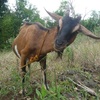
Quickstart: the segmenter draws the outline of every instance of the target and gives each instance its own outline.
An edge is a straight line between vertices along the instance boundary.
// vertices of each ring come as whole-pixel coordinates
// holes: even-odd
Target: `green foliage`
[[[36,91],[36,93],[39,100],[65,100],[65,97],[61,94],[62,90],[63,89],[59,86],[55,86],[55,83],[52,82],[52,85],[49,91],[44,88],[44,86],[41,87],[40,92],[37,88]]]
[[[7,7],[5,3],[8,1],[6,0],[0,0],[0,20],[6,12],[8,8]]]
[[[6,15],[9,11],[6,4],[7,0],[1,0],[0,3],[0,50],[4,44],[3,45],[2,38],[3,33],[2,30],[2,22],[3,18],[5,15],[5,13]],[[4,38],[3,39],[4,41]]]
[[[14,11],[10,9],[7,8],[9,8],[6,4],[6,7],[5,4],[6,0],[2,2],[0,2],[1,6],[0,6],[1,8],[0,9],[4,6],[5,6],[5,9],[0,10],[2,12],[0,13],[4,13],[4,14],[0,14],[2,17],[1,19],[0,17],[0,23],[1,21],[0,26],[0,50],[5,49],[11,48],[11,41],[10,41],[11,39],[16,37],[16,36],[19,32],[20,27],[24,20],[27,20],[31,22],[39,22],[43,24],[44,24],[44,22],[40,17],[39,12],[35,6],[33,6],[26,1],[28,0],[16,0],[16,4],[15,9]]]
[[[10,95],[10,93],[14,94],[10,97],[14,98],[17,94],[19,90],[21,87],[20,77],[17,71],[12,68],[12,72],[11,77],[7,80],[5,79],[1,79],[0,77],[0,80],[5,80],[2,82],[0,82],[0,99],[2,100],[2,98],[6,95]],[[6,81],[10,80],[9,81],[9,82]],[[7,69],[6,68],[6,70],[7,70]],[[1,73],[2,73],[2,72],[1,71]],[[3,76],[3,78],[4,78],[4,77]],[[17,83],[19,84],[16,84]],[[9,97],[9,99],[10,99],[10,98]]]
[[[66,0],[62,0],[61,4],[57,11],[54,12],[58,14],[62,16],[63,16],[66,10],[67,1]]]
[[[45,86],[42,86],[40,92],[37,88],[36,91],[36,93],[39,99],[41,100],[45,100],[45,99],[48,94],[47,90],[43,87]]]
[[[87,28],[92,31],[94,31],[96,27],[98,27],[100,24],[100,12],[92,11],[90,18],[86,19],[81,21],[82,25],[83,25]]]
[[[73,62],[74,60],[74,53],[72,48],[68,47],[67,47],[65,51],[67,55],[68,59],[68,62]]]
[[[9,13],[5,15],[2,20],[1,32],[0,37],[0,41],[1,45],[0,43],[0,49],[4,49],[11,48],[11,42],[10,41],[11,37],[15,37],[16,35],[17,32],[18,34],[18,28],[20,27],[16,26],[19,24],[17,24],[18,22],[17,18],[13,13]]]

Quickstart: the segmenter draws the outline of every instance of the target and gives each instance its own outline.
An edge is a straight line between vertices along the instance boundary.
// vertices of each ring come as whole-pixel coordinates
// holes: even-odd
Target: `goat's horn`
[[[92,38],[96,39],[100,39],[100,37],[98,37],[95,35],[90,31],[82,25],[80,25],[79,31],[80,31],[86,35]]]
[[[63,17],[58,15],[54,13],[52,13],[50,12],[45,9],[45,10],[51,17],[57,21],[60,21],[58,20],[62,18]]]

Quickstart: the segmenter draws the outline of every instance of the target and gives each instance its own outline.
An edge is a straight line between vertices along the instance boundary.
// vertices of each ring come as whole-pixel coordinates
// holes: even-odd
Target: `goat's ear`
[[[81,19],[81,15],[77,16],[78,17],[74,20],[79,24],[76,25],[72,31],[72,33],[79,30],[80,26],[80,24],[79,23]]]
[[[95,39],[100,39],[100,37],[97,36],[90,31],[82,25],[80,23],[79,31],[88,36]]]
[[[58,22],[59,22],[59,20],[63,17],[54,13],[52,13],[48,11],[45,9],[45,10],[52,18]]]
[[[73,34],[74,32],[79,30],[80,26],[80,24],[79,24],[77,25],[76,25],[72,31]]]
[[[59,24],[58,22],[59,25],[60,30],[59,28],[60,31],[62,27],[62,19],[63,18],[59,19]]]

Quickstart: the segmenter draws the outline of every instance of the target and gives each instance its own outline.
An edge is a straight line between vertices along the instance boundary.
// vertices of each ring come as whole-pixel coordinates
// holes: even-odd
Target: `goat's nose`
[[[56,40],[57,45],[62,45],[63,43],[63,41]]]

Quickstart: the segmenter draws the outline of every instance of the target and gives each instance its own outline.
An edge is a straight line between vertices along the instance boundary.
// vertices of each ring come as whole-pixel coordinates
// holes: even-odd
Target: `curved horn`
[[[58,20],[62,18],[63,17],[58,15],[54,13],[52,13],[50,12],[45,9],[45,10],[51,17],[57,21],[60,21]]]
[[[86,35],[92,38],[96,39],[100,39],[100,37],[98,37],[95,35],[90,31],[82,25],[80,25],[79,31],[80,31]]]

